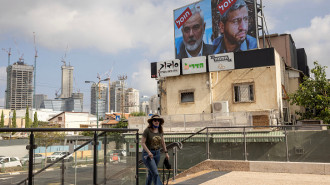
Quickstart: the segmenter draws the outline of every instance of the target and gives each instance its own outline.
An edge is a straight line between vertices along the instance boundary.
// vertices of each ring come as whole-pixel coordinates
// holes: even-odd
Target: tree
[[[25,120],[25,128],[30,128],[30,122],[29,113],[29,109],[28,105],[26,109]]]
[[[16,118],[16,110],[14,110],[12,120],[12,128],[16,128],[17,127]]]
[[[311,71],[312,74],[314,74],[314,78],[304,76],[304,82],[300,84],[298,89],[295,93],[289,94],[289,100],[291,105],[296,104],[296,105],[305,107],[305,112],[296,112],[296,114],[300,116],[300,119],[312,119],[323,120],[323,124],[330,124],[330,95],[329,97],[330,89],[330,83],[327,81],[325,69],[328,67],[319,65],[317,61],[314,62],[314,67]]]
[[[0,128],[3,128],[4,126],[4,117],[3,110],[2,110],[0,124]]]
[[[48,147],[56,144],[59,143],[64,140],[65,136],[65,133],[63,132],[35,132],[35,143],[38,147],[40,146],[44,146],[45,148],[45,156],[47,159],[47,151]],[[41,128],[56,128],[58,127],[50,126],[44,126]],[[45,165],[46,167],[46,162]]]
[[[136,117],[141,116],[146,116],[146,113],[144,112],[134,112],[130,113],[130,116]]]
[[[37,116],[37,112],[35,112],[34,116],[33,127],[36,128],[37,128],[39,124]]]

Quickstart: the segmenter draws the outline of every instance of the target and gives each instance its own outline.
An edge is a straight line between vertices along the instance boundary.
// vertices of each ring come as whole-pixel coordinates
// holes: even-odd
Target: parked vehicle
[[[4,168],[11,167],[22,167],[22,165],[18,157],[0,157],[0,167],[6,167]]]
[[[47,157],[47,162],[51,162],[55,161],[60,158],[66,155],[68,156],[64,158],[64,161],[73,161],[72,153],[71,155],[70,153],[68,152],[54,152],[52,155],[48,156]],[[68,153],[69,155],[70,154],[69,156]]]
[[[126,150],[120,149],[114,149],[116,150],[111,150],[108,155],[110,163],[111,162],[122,162],[127,160],[124,160],[126,156],[127,155]]]
[[[33,159],[34,157],[34,164],[39,164],[44,162],[45,160],[45,156],[41,154],[34,154]],[[28,154],[26,155],[21,159],[21,163],[24,165],[27,165],[29,161],[29,156]]]

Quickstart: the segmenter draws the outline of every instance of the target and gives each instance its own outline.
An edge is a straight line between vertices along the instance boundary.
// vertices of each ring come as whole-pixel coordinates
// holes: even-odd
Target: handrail
[[[0,132],[54,132],[63,131],[61,132],[70,131],[77,131],[75,132],[84,131],[97,131],[114,132],[131,132],[129,131],[135,132],[139,131],[139,129],[135,129],[119,128],[0,128]]]
[[[115,128],[0,128],[0,132],[30,132],[30,144],[29,151],[30,149],[29,156],[30,161],[29,166],[29,174],[27,178],[19,182],[18,185],[24,183],[26,184],[27,180],[29,185],[33,183],[32,178],[42,172],[56,163],[60,161],[63,161],[65,157],[66,157],[77,151],[83,147],[94,141],[95,143],[95,137],[102,136],[106,134],[108,132],[118,132],[122,133],[127,132],[136,132],[137,135],[139,130],[139,129],[116,128]],[[74,149],[72,153],[69,153],[49,164],[45,167],[34,173],[33,172],[33,161],[31,164],[32,158],[33,152],[32,152],[35,145],[34,144],[34,132],[73,132],[71,131],[77,132],[81,132],[86,131],[91,132],[95,132],[94,137],[78,147]],[[96,163],[94,161],[94,168],[96,167]],[[96,180],[96,177],[93,177],[93,180]],[[138,177],[136,177],[136,181],[138,181]],[[102,132],[99,134],[95,134],[99,132]],[[95,171],[94,175],[97,173]],[[135,173],[138,173],[138,169],[137,172]]]
[[[329,127],[330,125],[326,124],[304,124],[302,125],[283,125],[265,126],[227,126],[209,127],[211,126],[205,127],[194,133],[193,133],[189,136],[183,139],[179,142],[174,142],[166,146],[167,149],[171,149],[179,145],[175,144],[176,143],[183,143],[194,136],[201,133],[203,131],[207,129],[222,128],[266,128],[264,127],[273,128],[282,128],[299,127],[306,127],[304,126],[310,127],[320,126],[318,127],[327,126]],[[143,164],[143,161],[141,160],[139,160],[139,165]],[[163,153],[163,149],[160,149],[160,152]]]

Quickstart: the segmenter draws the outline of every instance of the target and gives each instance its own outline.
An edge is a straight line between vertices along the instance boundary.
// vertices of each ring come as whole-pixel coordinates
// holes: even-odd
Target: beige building
[[[298,69],[299,61],[297,61],[297,53],[292,39],[290,35],[286,34],[277,37],[273,36],[272,44],[275,48],[266,48],[234,53],[235,69],[176,76],[170,77],[163,77],[159,79],[158,85],[160,100],[160,111],[162,115],[194,114],[209,113],[242,112],[248,112],[252,114],[253,125],[265,125],[289,122],[296,120],[294,114],[296,110],[302,110],[302,108],[297,106],[291,106],[288,101],[288,94],[293,92],[298,88],[304,73]],[[280,48],[279,53],[276,49]]]

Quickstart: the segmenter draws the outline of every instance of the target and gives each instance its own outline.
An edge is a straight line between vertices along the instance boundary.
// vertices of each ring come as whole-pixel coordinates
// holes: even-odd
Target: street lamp
[[[97,94],[96,97],[96,110],[97,124],[97,128],[99,128],[99,118],[98,111],[98,107],[99,93],[95,93]],[[109,78],[105,78],[107,79],[103,79],[101,80],[99,79],[98,83],[96,83],[93,81],[85,81],[85,83],[90,83],[97,84],[98,92],[99,90],[99,86],[100,82],[105,81],[107,81],[111,79]]]

